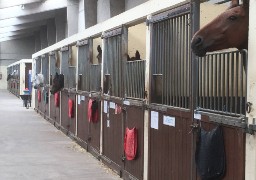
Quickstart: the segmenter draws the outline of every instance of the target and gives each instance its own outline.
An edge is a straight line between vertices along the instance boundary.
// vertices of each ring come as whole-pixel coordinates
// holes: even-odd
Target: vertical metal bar
[[[234,86],[234,53],[231,53],[232,60],[231,58],[230,62],[231,60],[231,85],[230,83],[231,90],[230,88],[231,92],[231,96],[230,109],[230,113],[234,112],[233,111],[233,107],[234,103],[233,105],[234,92],[234,88],[233,90]]]
[[[213,84],[214,78],[214,74],[213,70],[214,70],[213,64],[214,60],[213,59],[213,55],[211,55],[209,56],[210,60],[210,67],[211,71],[210,84],[211,88],[210,86],[210,109],[213,109],[213,103],[214,105],[213,99],[214,97],[213,93],[214,89],[213,91],[214,86],[214,82]]]
[[[199,82],[198,80],[199,85],[197,86],[199,86],[200,100],[200,107],[203,107],[203,82],[202,84],[203,80],[203,76],[201,75],[203,75],[202,71],[203,67],[202,65],[203,59],[201,56],[199,59],[198,57],[198,67],[199,71],[198,69],[199,73],[198,72],[199,76]]]
[[[227,103],[226,110],[229,111],[230,101],[230,95],[229,97],[230,91],[230,63],[229,58],[230,60],[230,55],[228,52],[227,57],[227,81],[226,85],[227,89]]]
[[[184,15],[180,18],[182,19],[181,26],[182,27],[181,30],[181,44],[182,42],[181,49],[181,61],[180,59],[181,63],[181,83],[180,81],[181,85],[181,107],[185,108],[184,107],[184,81],[185,83],[184,73],[185,55],[184,51],[185,45],[185,15]]]
[[[207,86],[206,84],[207,92],[207,107],[209,110],[210,106],[210,69],[209,64],[210,66],[209,56],[205,57],[207,58],[206,61],[207,65],[206,63],[207,69]]]
[[[221,107],[222,109],[220,110],[224,111],[224,106],[225,92],[225,54],[222,54],[222,65],[223,63],[222,68],[221,74],[222,84],[222,98]]]
[[[238,80],[239,72],[239,66],[238,68],[239,64],[239,55],[238,53],[240,52],[235,52],[236,57],[235,60],[235,69],[236,67],[235,72],[235,85],[234,90],[235,88],[235,113],[238,114],[237,106],[238,104],[238,92],[239,84]]]
[[[217,105],[217,56],[216,55],[212,56],[214,57],[214,110],[217,110],[217,107],[216,109]]]
[[[170,70],[169,75],[171,80],[171,84],[170,88],[171,90],[170,97],[171,95],[171,100],[170,105],[173,106],[174,106],[174,100],[175,84],[175,80],[174,71],[175,67],[174,62],[175,57],[174,52],[175,45],[174,44],[175,40],[174,37],[175,39],[174,28],[174,19],[172,19],[174,18],[170,19],[170,41],[171,47],[170,52],[171,50],[170,63]]]
[[[218,106],[217,104],[218,107],[217,108],[219,112],[221,110],[220,106],[221,98],[220,92],[221,94],[221,87],[222,89],[221,84],[221,63],[222,59],[221,58],[221,54],[219,53],[217,57],[218,57],[218,80],[217,78],[218,82],[218,87],[217,85],[218,91]]]
[[[242,54],[242,52],[240,52],[239,55],[240,64],[239,69],[240,67],[239,71],[240,69],[239,73],[240,81],[239,79],[240,85],[240,99],[239,108],[240,106],[239,111],[241,115],[242,113],[242,107],[243,103],[242,105],[243,97],[243,88],[244,84],[243,75],[243,58],[244,58]]]
[[[178,106],[178,77],[177,79],[178,73],[178,45],[175,48],[175,60],[174,58],[175,64],[175,72],[174,70],[175,74],[174,72],[175,76],[175,106]],[[177,44],[179,44],[178,34],[178,21],[176,16],[175,21],[175,42],[178,42]]]

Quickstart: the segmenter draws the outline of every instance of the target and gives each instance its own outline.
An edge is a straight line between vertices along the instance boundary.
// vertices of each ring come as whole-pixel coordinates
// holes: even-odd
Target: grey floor
[[[115,180],[120,178],[116,175],[83,149],[45,120],[31,108],[29,109],[22,107],[22,101],[5,90],[0,90],[0,180],[16,179],[21,180],[39,180],[43,179],[64,180],[68,179],[77,180],[84,180],[88,179],[93,180]]]

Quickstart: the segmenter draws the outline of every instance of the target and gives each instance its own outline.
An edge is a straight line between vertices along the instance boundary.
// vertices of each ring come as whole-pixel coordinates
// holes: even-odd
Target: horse
[[[9,80],[14,78],[13,75],[9,74],[8,73],[7,80],[8,82]]]
[[[98,60],[98,63],[101,64],[102,62],[102,50],[100,45],[97,46],[98,55],[96,56]]]
[[[232,1],[232,5],[225,11],[195,33],[191,41],[191,47],[194,54],[200,57],[205,56],[207,52],[210,52],[225,49],[232,48],[236,48],[239,50],[248,49],[248,36],[249,14],[249,7],[248,2],[244,0],[243,4],[241,5],[236,1]]]
[[[50,91],[52,95],[53,94],[54,94],[59,91],[63,88],[64,88],[64,75],[62,74],[58,74],[57,71],[52,81],[52,86]]]
[[[37,74],[34,79],[33,81],[33,85],[34,89],[38,89],[39,87],[43,87],[44,83],[44,75],[42,74]]]
[[[139,51],[137,50],[136,49],[135,56],[134,57],[130,57],[127,53],[127,61],[141,60]]]

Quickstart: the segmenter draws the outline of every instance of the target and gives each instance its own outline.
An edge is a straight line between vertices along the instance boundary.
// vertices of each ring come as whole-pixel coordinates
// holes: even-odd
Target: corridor
[[[27,109],[22,106],[22,101],[6,90],[0,90],[0,147],[0,179],[3,180],[15,179],[22,180],[39,180],[43,179],[64,180],[68,179],[77,180],[84,180],[88,179],[93,180],[114,180],[121,179],[90,154],[88,153],[51,124],[45,120],[31,108]]]

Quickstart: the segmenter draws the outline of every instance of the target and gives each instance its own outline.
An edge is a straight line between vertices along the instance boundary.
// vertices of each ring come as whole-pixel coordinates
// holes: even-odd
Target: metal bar
[[[167,46],[168,49],[167,54],[167,64],[166,66],[167,70],[166,74],[168,81],[167,79],[167,83],[166,83],[168,100],[166,104],[169,105],[171,105],[172,92],[171,89],[172,84],[171,75],[171,70],[172,64],[171,62],[172,58],[171,60],[172,48],[173,45],[172,40],[172,35],[171,31],[172,31],[171,21],[170,18],[167,22],[167,36],[166,40],[168,41]]]
[[[240,114],[242,114],[242,107],[243,103],[242,105],[243,97],[244,82],[243,73],[243,61],[244,57],[243,57],[242,53],[239,53],[240,57],[240,69],[239,74],[240,74],[239,78],[240,76],[240,82],[239,80],[240,84],[240,104],[239,102],[240,106],[239,106],[240,108]]]
[[[207,73],[207,82],[206,86],[207,90],[207,108],[210,108],[210,97],[211,99],[210,90],[210,70],[209,72],[210,69],[209,64],[210,64],[209,60],[209,56],[207,56],[206,63],[207,71],[206,75]]]
[[[223,63],[222,68],[221,74],[222,84],[222,102],[221,103],[222,111],[224,111],[224,105],[225,91],[225,62],[226,64],[225,59],[225,54],[222,54],[222,65]]]
[[[186,14],[190,12],[190,4],[185,4],[185,5],[178,7],[162,13],[154,16],[147,22],[152,23],[154,23],[165,20],[167,19],[176,17],[181,15]]]
[[[230,56],[230,54],[227,54],[227,72],[226,70],[227,74],[227,84],[226,82],[227,90],[227,99],[226,100],[227,104],[226,109],[228,112],[229,108],[229,103],[230,105],[229,100],[229,96],[230,90],[229,86],[230,82],[229,84],[230,76],[229,77],[230,72],[230,62],[229,64],[230,60],[229,62]]]
[[[218,110],[218,104],[217,100],[218,102],[218,96],[217,98],[218,94],[218,77],[217,79],[218,73],[218,60],[216,54],[214,57],[214,65],[215,71],[214,76],[215,78],[214,83],[215,81],[214,86],[215,95],[214,98],[214,110]]]
[[[218,77],[217,79],[218,83],[218,88],[217,86],[218,90],[218,102],[217,107],[218,105],[217,109],[220,110],[220,106],[221,98],[220,100],[221,96],[220,94],[221,92],[221,87],[222,89],[221,84],[221,63],[222,59],[221,58],[221,54],[219,54],[217,55],[218,59],[218,69],[217,67],[218,71],[218,75],[217,73]]]
[[[175,74],[174,76],[175,72],[175,47],[174,42],[176,41],[175,36],[176,38],[175,34],[175,30],[174,19],[173,17],[170,21],[171,21],[171,41],[172,47],[171,52],[172,50],[171,61],[171,66],[172,64],[170,72],[171,80],[171,93],[172,103],[169,105],[173,106],[176,104],[174,104],[175,102]]]
[[[179,47],[175,46],[175,57],[174,61],[175,63],[174,67],[175,65],[175,69],[174,71],[175,77],[177,77],[178,71],[177,67],[178,63],[177,57],[178,55],[178,48]],[[179,79],[175,78],[175,102],[174,106],[177,106],[178,104],[178,88],[177,83],[178,85],[178,80]],[[175,24],[174,22],[175,26],[174,24],[175,29],[174,27],[175,37],[175,42],[179,42],[179,40],[177,35],[178,33],[177,28],[178,24],[177,26],[178,21],[177,23],[177,18],[174,18]]]
[[[231,86],[230,84],[231,90],[231,98],[230,102],[231,100],[230,105],[230,112],[233,112],[233,107],[234,103],[233,105],[234,92],[234,88],[233,90],[234,86],[234,53],[232,53],[231,56],[232,57],[231,62]]]
[[[235,65],[236,69],[235,71],[236,75],[235,80],[235,88],[234,86],[235,93],[234,91],[235,95],[235,113],[238,113],[237,109],[238,97],[238,90],[239,86],[238,88],[239,84],[238,80],[239,70],[239,66],[238,68],[239,64],[239,56],[238,52],[235,52],[236,57],[235,60]]]

